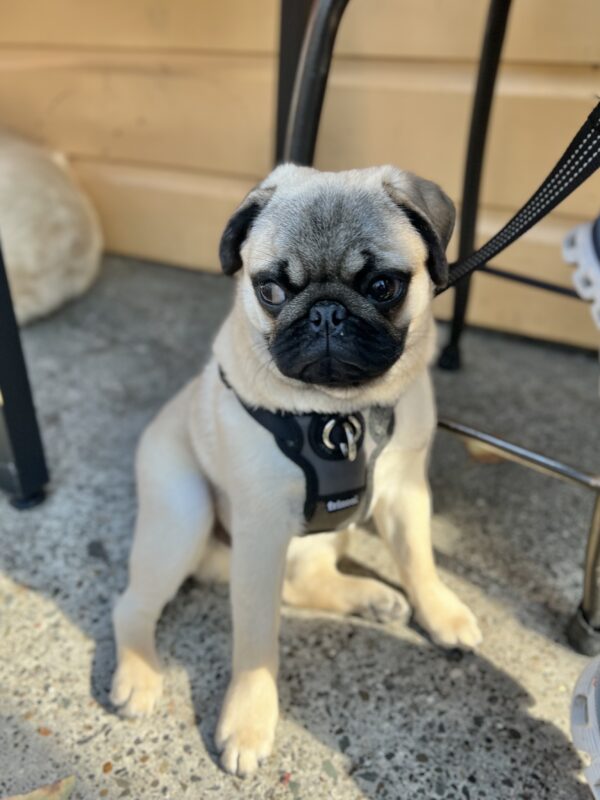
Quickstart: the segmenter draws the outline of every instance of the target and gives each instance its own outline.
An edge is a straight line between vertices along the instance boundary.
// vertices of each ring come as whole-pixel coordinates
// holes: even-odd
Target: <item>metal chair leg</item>
[[[285,142],[283,150],[283,160],[303,165],[312,165],[323,102],[335,40],[340,22],[349,0],[315,0],[312,6],[310,18],[306,29],[291,100]]]
[[[575,650],[587,655],[596,655],[600,653],[600,474],[589,473],[565,463],[458,422],[441,418],[438,422],[439,428],[450,432],[464,439],[476,441],[508,460],[534,470],[592,490],[595,496],[595,504],[587,544],[584,574],[584,586],[582,603],[567,627],[567,638]]]
[[[584,587],[582,603],[569,624],[567,634],[570,644],[580,652],[586,655],[596,655],[600,653],[600,492],[598,490],[587,543],[584,572]]]
[[[600,575],[599,571],[600,563],[600,490],[597,495],[587,546],[584,580],[584,590],[582,608],[589,623],[596,628],[600,628]]]
[[[511,0],[491,0],[482,47],[476,88],[472,111],[463,183],[460,223],[458,260],[465,258],[474,251],[482,168],[490,114],[499,63],[511,4]],[[470,275],[457,283],[455,291],[455,300],[449,341],[440,356],[438,366],[447,370],[456,370],[460,368],[460,355],[459,342],[464,327],[470,287]]]
[[[280,7],[280,27],[277,110],[275,161],[276,165],[284,160],[284,147],[292,95],[305,33],[313,4],[313,0],[281,0]]]
[[[2,255],[0,249],[0,488],[8,492],[14,506],[20,509],[27,508],[37,504],[44,498],[44,487],[49,478],[19,334]]]

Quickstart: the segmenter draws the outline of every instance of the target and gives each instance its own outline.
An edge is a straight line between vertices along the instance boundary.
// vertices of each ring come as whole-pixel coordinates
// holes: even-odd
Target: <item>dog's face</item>
[[[384,375],[401,357],[411,337],[411,323],[429,308],[434,284],[443,285],[447,279],[447,262],[444,254],[454,223],[454,205],[435,184],[392,167],[385,167],[337,173],[322,173],[312,169],[285,165],[277,169],[245,199],[228,224],[221,240],[220,253],[223,270],[230,275],[243,267],[242,286],[244,310],[253,326],[261,333],[277,370],[286,378],[330,388],[359,387]]]

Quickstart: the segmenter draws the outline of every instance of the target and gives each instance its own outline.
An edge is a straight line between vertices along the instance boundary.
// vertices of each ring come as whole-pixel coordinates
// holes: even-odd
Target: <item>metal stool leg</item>
[[[29,508],[44,499],[44,487],[48,480],[48,474],[34,408],[32,396],[2,255],[0,249],[0,488],[11,494],[11,502],[18,508]]]
[[[312,0],[281,0],[280,7],[280,30],[277,109],[275,163],[281,163],[284,159],[284,147],[290,107],[293,90],[304,37],[312,6]]]
[[[441,418],[438,422],[439,428],[450,432],[464,439],[478,442],[494,453],[500,454],[503,458],[546,475],[550,475],[586,488],[594,493],[595,499],[594,511],[588,537],[584,575],[584,586],[582,603],[567,627],[567,636],[572,646],[581,653],[592,655],[600,654],[600,474],[590,473],[562,462],[459,422]]]
[[[460,223],[458,260],[465,258],[474,251],[478,207],[482,169],[489,119],[496,81],[497,72],[504,40],[511,0],[491,0],[489,8],[480,61],[471,119],[463,183]],[[440,356],[438,364],[442,369],[455,370],[460,369],[460,357],[459,342],[464,327],[469,295],[470,280],[470,275],[456,284],[455,301],[449,341]]]
[[[584,573],[584,582],[583,599],[581,605],[569,624],[567,634],[570,644],[580,652],[586,655],[596,655],[600,653],[600,492],[598,490],[587,543]]]
[[[305,34],[290,105],[285,143],[283,150],[283,160],[303,165],[312,165],[321,113],[337,29],[349,0],[314,0]]]

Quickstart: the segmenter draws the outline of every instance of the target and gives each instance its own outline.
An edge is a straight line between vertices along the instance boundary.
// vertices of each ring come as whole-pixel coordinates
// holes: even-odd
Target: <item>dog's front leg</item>
[[[436,642],[446,647],[475,648],[480,642],[482,637],[474,616],[465,604],[443,583],[436,569],[431,538],[431,502],[427,471],[427,447],[415,452],[393,451],[382,455],[376,471],[376,501],[374,515],[379,533],[389,546],[393,554],[405,589],[413,606],[417,620],[431,635]]]
[[[278,696],[276,683],[278,664],[278,637],[281,597],[287,549],[291,536],[284,528],[268,525],[249,514],[246,519],[234,521],[232,527],[231,596],[233,619],[233,667],[231,681],[225,697],[216,735],[216,742],[222,753],[222,764],[227,771],[242,776],[248,775],[271,753],[278,716]]]

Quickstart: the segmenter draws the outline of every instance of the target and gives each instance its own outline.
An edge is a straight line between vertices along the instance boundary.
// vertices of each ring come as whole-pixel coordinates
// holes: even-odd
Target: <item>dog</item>
[[[245,198],[227,225],[219,245],[222,270],[238,280],[233,306],[215,338],[212,357],[201,373],[165,406],[143,434],[135,460],[139,506],[130,561],[129,585],[113,610],[118,661],[110,699],[126,716],[148,715],[161,696],[162,678],[154,640],[157,617],[187,576],[210,578],[229,572],[233,623],[233,670],[215,735],[224,769],[241,777],[253,772],[272,751],[278,714],[277,674],[280,603],[347,614],[376,614],[378,618],[407,617],[405,596],[376,580],[337,571],[348,527],[368,515],[391,552],[416,619],[440,646],[473,649],[482,638],[474,615],[441,580],[435,569],[430,532],[431,502],[427,475],[428,455],[437,422],[429,368],[436,344],[431,306],[434,290],[449,278],[445,252],[454,224],[454,204],[436,184],[391,166],[332,173],[287,164],[278,167]]]

